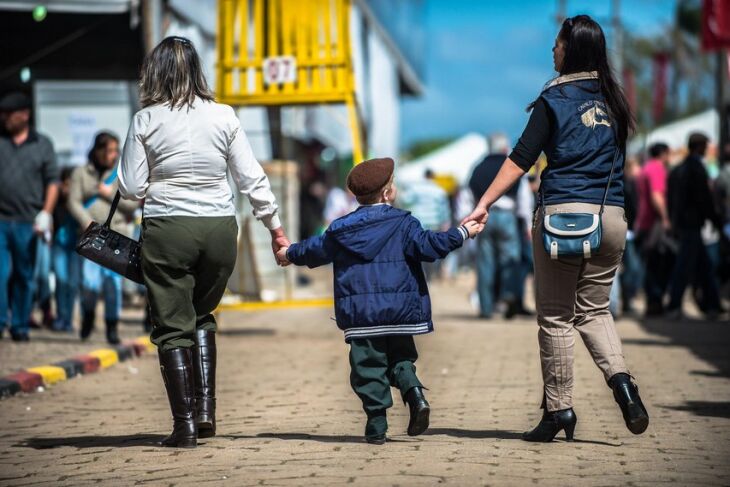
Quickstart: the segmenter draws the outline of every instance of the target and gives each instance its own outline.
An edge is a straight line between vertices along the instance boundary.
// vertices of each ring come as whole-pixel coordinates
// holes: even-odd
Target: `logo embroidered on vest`
[[[604,125],[610,127],[611,125],[606,112],[599,106],[601,102],[593,102],[593,107],[589,109],[581,115],[581,122],[587,127],[593,129],[598,125]],[[583,108],[584,104],[581,108]]]

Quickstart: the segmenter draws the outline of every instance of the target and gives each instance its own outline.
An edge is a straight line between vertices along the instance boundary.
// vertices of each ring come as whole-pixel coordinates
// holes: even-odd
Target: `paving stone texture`
[[[348,349],[331,319],[332,309],[299,309],[223,314],[219,342],[218,437],[202,440],[196,450],[163,449],[154,444],[170,431],[171,419],[154,353],[99,373],[65,382],[40,393],[19,395],[0,402],[0,485],[191,485],[216,484],[238,486],[332,485],[405,486],[415,485],[494,486],[577,486],[730,485],[730,323],[680,322],[621,320],[618,325],[628,363],[639,384],[652,421],[646,434],[634,437],[626,429],[610,391],[578,338],[576,362],[575,409],[579,419],[574,443],[526,444],[519,435],[539,421],[540,375],[535,320],[484,321],[474,318],[467,297],[473,281],[461,279],[432,285],[437,333],[417,338],[420,354],[418,369],[433,409],[430,430],[420,438],[406,436],[407,410],[397,399],[389,415],[391,441],[382,447],[363,443],[364,416],[348,382]],[[0,368],[5,371],[65,358],[68,344],[33,342],[24,349],[5,340],[0,343]]]

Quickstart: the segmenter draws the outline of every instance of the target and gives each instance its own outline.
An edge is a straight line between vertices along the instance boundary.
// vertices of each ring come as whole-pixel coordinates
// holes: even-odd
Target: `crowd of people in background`
[[[97,301],[103,299],[107,341],[111,344],[119,343],[118,326],[122,305],[123,277],[76,255],[75,248],[79,233],[93,221],[102,221],[106,219],[117,189],[117,169],[120,147],[118,137],[108,132],[98,132],[89,151],[87,165],[59,168],[51,140],[34,130],[31,124],[31,99],[22,93],[10,93],[0,99],[0,224],[0,338],[9,328],[10,337],[17,342],[29,342],[31,328],[47,328],[59,332],[74,332],[73,320],[76,303],[80,303],[80,339],[87,340],[95,326]],[[112,223],[113,229],[130,234],[138,207],[134,202],[122,201]],[[33,320],[34,303],[39,308],[41,320]],[[145,319],[145,329],[149,328],[149,322]],[[54,283],[52,294],[51,275]]]
[[[704,161],[708,147],[709,138],[700,132],[689,135],[686,158],[672,168],[671,164],[672,154],[666,143],[654,143],[648,149],[646,160],[639,170],[626,170],[626,189],[635,188],[636,197],[626,199],[627,215],[632,215],[631,236],[627,243],[620,283],[624,289],[621,294],[623,312],[634,313],[633,302],[638,290],[636,284],[641,282],[646,300],[645,313],[647,317],[665,316],[675,320],[683,319],[683,299],[688,286],[699,310],[710,320],[717,319],[724,311],[720,297],[721,290],[727,288],[730,223],[729,199],[730,195],[730,165],[726,164],[718,171],[715,178],[710,177]]]
[[[117,187],[117,166],[120,148],[118,137],[108,132],[98,133],[89,152],[87,165],[59,168],[50,139],[31,128],[29,97],[15,92],[0,99],[0,160],[0,292],[0,336],[8,329],[13,340],[28,341],[31,327],[44,327],[60,332],[72,332],[75,303],[80,303],[80,338],[87,339],[94,328],[98,299],[103,299],[107,342],[119,343],[117,329],[121,311],[123,285],[121,277],[79,257],[74,250],[78,235],[92,220],[105,221]],[[667,143],[651,143],[644,157],[628,157],[624,173],[626,215],[629,230],[618,279],[614,283],[611,307],[612,314],[638,315],[640,307],[646,317],[684,318],[682,304],[687,287],[699,310],[709,319],[717,319],[724,311],[721,297],[730,280],[730,163],[710,175],[703,161],[708,147],[708,137],[697,133],[690,135],[685,158],[673,166],[675,156]],[[476,271],[478,285],[473,297],[479,316],[487,320],[498,314],[507,319],[534,314],[525,306],[526,282],[532,270],[532,239],[533,213],[538,201],[539,175],[530,173],[493,205],[488,227],[466,251],[440,262],[424,266],[429,279],[466,265]],[[444,230],[457,222],[493,181],[511,147],[509,139],[501,133],[488,137],[490,152],[475,166],[467,184],[448,194],[431,170],[425,172],[423,181],[403,188],[397,204],[411,212],[429,230]],[[323,194],[321,223],[327,224],[357,207],[352,195],[334,184]],[[112,225],[130,235],[140,210],[135,202],[122,201]],[[34,304],[40,309],[40,320],[33,320]],[[646,304],[637,308],[640,293]]]
[[[645,301],[642,314],[647,318],[664,317],[673,320],[685,319],[682,304],[688,286],[697,307],[707,320],[716,320],[724,311],[721,296],[724,288],[726,298],[730,279],[730,164],[725,164],[712,179],[704,162],[709,140],[704,134],[694,133],[689,136],[686,157],[673,167],[670,147],[664,143],[655,143],[649,146],[642,164],[638,158],[628,158],[624,172],[625,210],[629,230],[618,279],[614,280],[610,311],[616,316],[623,314],[638,316],[637,298],[642,290]],[[525,282],[532,268],[531,243],[532,214],[538,202],[539,178],[528,174],[494,205],[490,213],[490,226],[478,236],[476,257],[477,289],[479,317],[492,319],[496,305],[502,309],[504,318],[532,314],[524,305]],[[508,139],[499,133],[489,137],[490,152],[474,169],[467,185],[469,196],[483,194],[498,172],[510,148]],[[456,219],[461,216],[457,208]]]

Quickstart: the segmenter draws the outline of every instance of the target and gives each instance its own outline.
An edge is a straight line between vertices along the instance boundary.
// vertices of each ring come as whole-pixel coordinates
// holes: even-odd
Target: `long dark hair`
[[[140,100],[143,107],[152,105],[169,103],[171,109],[192,106],[196,96],[207,101],[213,101],[214,98],[209,88],[203,72],[200,59],[192,43],[186,38],[174,36],[163,39],[146,57],[141,70],[140,87]]]
[[[111,142],[119,144],[119,140],[117,136],[109,132],[102,131],[96,134],[93,145],[88,154],[88,158],[101,173],[106,169],[99,160],[96,153],[101,149],[106,149]]]
[[[566,75],[574,73],[596,71],[601,92],[606,100],[609,116],[616,129],[619,142],[623,144],[631,131],[635,129],[635,122],[628,103],[622,88],[616,80],[608,62],[605,37],[602,29],[599,24],[586,14],[565,19],[557,38],[565,42],[565,55],[560,75]]]

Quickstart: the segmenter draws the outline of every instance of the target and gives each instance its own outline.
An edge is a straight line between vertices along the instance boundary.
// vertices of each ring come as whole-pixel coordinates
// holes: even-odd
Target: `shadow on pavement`
[[[662,319],[645,319],[638,322],[645,331],[660,337],[666,337],[665,341],[658,339],[650,339],[634,341],[638,345],[678,346],[687,348],[697,357],[713,366],[717,371],[694,371],[693,374],[702,375],[706,374],[715,377],[730,377],[730,355],[727,351],[730,347],[730,326],[721,322],[712,322],[689,319],[681,321],[669,321]],[[623,340],[628,344],[635,343],[630,340]]]
[[[118,448],[125,447],[150,446],[158,446],[164,437],[163,435],[136,434],[131,435],[111,436],[89,436],[73,437],[51,438],[31,438],[21,443],[13,446],[37,449],[49,449],[67,446],[78,448],[89,448],[112,447]]]
[[[316,441],[326,443],[365,443],[363,436],[341,435],[315,435],[303,433],[261,433],[256,435],[256,438],[267,438],[285,440],[295,440]],[[235,436],[231,436],[231,438],[236,438]]]
[[[485,439],[521,439],[523,433],[519,432],[500,430],[470,430],[455,428],[431,428],[422,434],[425,435],[443,435],[460,438]]]
[[[730,418],[730,402],[695,401],[686,401],[684,405],[674,406],[659,406],[665,409],[690,412],[698,416],[703,416],[723,418]]]
[[[600,441],[590,440],[585,440],[576,438],[571,442],[574,443],[580,443],[598,445],[614,447],[619,447],[623,446],[623,443],[612,443]],[[562,440],[562,442],[566,442],[568,441]]]
[[[430,428],[422,435],[444,435],[459,438],[482,439],[496,439],[521,440],[522,436],[521,432],[498,430],[470,430],[455,428]],[[621,444],[617,444],[599,441],[575,439],[573,442],[616,447],[621,446]],[[556,441],[565,442],[561,437],[556,437]]]

